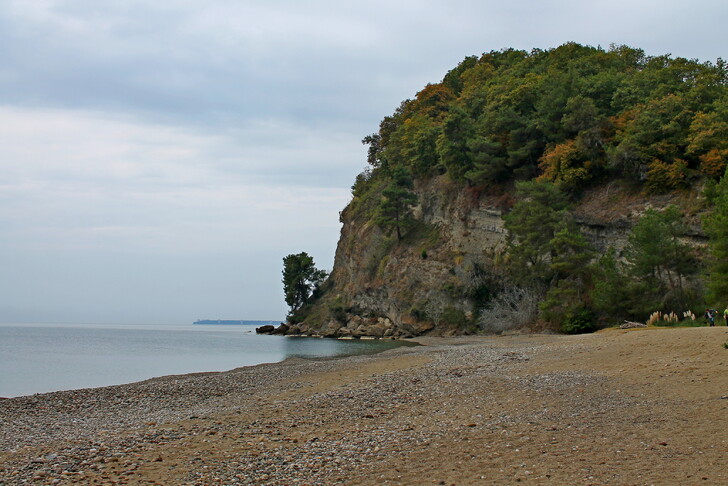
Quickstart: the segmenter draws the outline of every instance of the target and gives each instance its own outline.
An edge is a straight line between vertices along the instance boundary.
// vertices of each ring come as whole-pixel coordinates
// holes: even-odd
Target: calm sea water
[[[245,366],[281,361],[289,357],[328,357],[379,352],[402,344],[391,340],[342,340],[255,335],[254,326],[189,325],[185,326],[47,324],[0,324],[0,397],[12,397],[54,391],[128,383],[164,375],[211,371],[223,371]]]

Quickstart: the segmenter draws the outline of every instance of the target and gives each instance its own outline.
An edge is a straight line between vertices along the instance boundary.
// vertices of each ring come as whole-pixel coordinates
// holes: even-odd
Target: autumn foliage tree
[[[387,164],[406,166],[416,177],[428,177],[446,172],[452,180],[479,187],[539,177],[574,193],[605,178],[622,178],[642,184],[651,192],[662,192],[688,186],[701,177],[719,178],[728,159],[726,68],[721,60],[714,64],[666,56],[647,56],[643,50],[617,45],[606,50],[569,42],[555,49],[526,51],[508,49],[468,57],[445,76],[442,82],[428,85],[381,122],[379,132],[366,137],[370,163],[376,168]]]

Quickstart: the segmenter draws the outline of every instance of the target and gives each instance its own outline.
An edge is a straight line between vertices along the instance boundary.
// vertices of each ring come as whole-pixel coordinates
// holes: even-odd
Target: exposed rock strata
[[[419,203],[413,212],[418,224],[406,234],[402,242],[386,235],[352,203],[341,214],[342,228],[329,289],[311,318],[292,327],[287,333],[338,337],[410,337],[424,334],[451,335],[473,330],[472,318],[479,304],[476,291],[501,277],[493,273],[494,259],[505,247],[507,234],[502,217],[514,202],[512,194],[487,195],[464,189],[441,176],[425,182],[417,181],[415,188]],[[595,189],[583,195],[573,212],[582,231],[599,253],[613,247],[620,254],[626,245],[632,225],[648,207],[661,207],[682,202],[675,196],[648,197],[609,185]],[[698,217],[693,217],[686,237],[698,245],[705,244]]]

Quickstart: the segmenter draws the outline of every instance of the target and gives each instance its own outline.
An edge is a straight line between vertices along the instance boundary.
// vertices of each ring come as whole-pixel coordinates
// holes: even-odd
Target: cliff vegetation
[[[647,56],[642,50],[620,45],[605,49],[569,43],[554,49],[526,51],[509,49],[466,58],[437,84],[430,84],[383,119],[377,131],[362,140],[368,147],[367,168],[354,180],[351,203],[341,212],[342,230],[333,270],[313,301],[297,309],[291,332],[337,336],[409,336],[427,333],[448,334],[501,331],[524,327],[582,333],[626,319],[645,320],[652,311],[701,314],[704,306],[726,306],[728,296],[728,183],[724,177],[728,155],[728,72],[721,58],[714,63],[663,56]]]

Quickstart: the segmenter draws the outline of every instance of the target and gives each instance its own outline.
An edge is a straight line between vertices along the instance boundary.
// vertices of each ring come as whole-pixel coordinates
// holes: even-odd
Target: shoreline
[[[227,371],[161,377],[130,384],[11,398],[0,402],[0,484],[206,484],[458,484],[563,483],[633,484],[715,484],[728,481],[723,454],[728,448],[728,435],[719,425],[728,410],[728,351],[721,346],[728,338],[725,328],[681,328],[649,330],[612,330],[581,336],[529,335],[417,339],[425,346],[401,347],[375,354],[326,359],[293,359]]]
[[[0,334],[1,348],[6,351],[0,360],[7,376],[0,380],[0,397],[7,399],[46,393],[129,384],[161,376],[201,372],[229,371],[240,367],[279,362],[290,356],[335,356],[373,352],[402,344],[394,341],[361,342],[304,340],[285,337],[256,336],[252,327],[234,330],[229,326],[195,326],[202,329],[196,330],[192,326],[168,328],[153,326],[143,326],[142,331],[148,334],[103,325],[93,326],[89,332],[82,326],[73,326],[72,332],[52,326],[39,326],[40,330],[30,330],[24,326],[9,326],[15,328]]]

